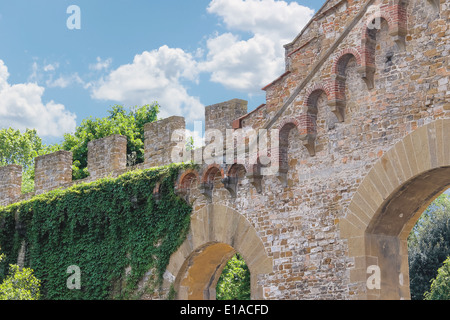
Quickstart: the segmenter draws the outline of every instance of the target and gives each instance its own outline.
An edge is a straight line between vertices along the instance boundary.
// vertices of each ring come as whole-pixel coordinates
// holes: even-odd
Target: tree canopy
[[[425,293],[425,300],[450,300],[450,255],[444,263],[437,273],[437,277],[432,281],[430,291]]]
[[[61,150],[72,151],[73,155],[73,180],[81,179],[88,176],[87,163],[88,143],[93,140],[99,139],[116,134],[127,136],[127,152],[130,164],[136,164],[144,161],[144,124],[156,121],[160,106],[156,103],[132,108],[127,112],[123,106],[117,105],[108,110],[108,116],[101,118],[89,118],[82,121],[73,134],[65,134],[63,142],[59,144],[45,145],[35,130],[27,129],[23,132],[12,128],[0,129],[0,166],[15,164],[22,165],[23,171],[22,192],[26,193],[34,190],[34,158],[43,155]]]
[[[410,272],[410,280],[411,298],[414,300],[422,300],[426,291],[430,289],[430,281],[437,276],[438,270],[450,254],[450,196],[444,193],[433,202],[422,215],[408,237],[408,249]]]
[[[17,265],[10,265],[9,274],[3,281],[0,285],[0,300],[39,300],[40,296],[40,281],[34,275],[32,269],[28,268],[21,268]],[[4,259],[5,255],[1,253],[0,258],[0,262]]]
[[[74,179],[81,179],[88,176],[87,165],[88,143],[93,140],[100,139],[111,135],[118,134],[126,136],[128,140],[127,145],[127,155],[135,155],[135,159],[131,160],[131,164],[142,163],[144,159],[144,124],[156,121],[160,106],[156,102],[150,105],[146,105],[139,107],[135,107],[127,112],[123,106],[117,105],[113,106],[112,109],[108,110],[109,116],[101,118],[87,118],[77,127],[74,134],[64,134],[64,140],[61,145],[61,149],[73,152],[73,175]]]
[[[42,140],[37,134],[36,130],[26,129],[23,133],[19,130],[11,128],[6,129],[0,129],[0,166],[3,166],[13,164],[21,165],[23,168],[23,176],[22,191],[26,193],[34,189],[34,158],[49,153],[59,150],[59,145],[47,145],[43,144]]]
[[[217,284],[216,289],[216,294],[217,300],[250,300],[250,272],[243,258],[239,254],[235,254],[229,261],[225,267]]]

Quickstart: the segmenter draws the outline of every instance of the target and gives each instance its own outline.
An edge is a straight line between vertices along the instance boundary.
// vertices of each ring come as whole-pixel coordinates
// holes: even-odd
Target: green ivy
[[[145,170],[133,171],[116,178],[106,178],[90,183],[79,184],[65,190],[56,190],[29,200],[0,209],[0,248],[7,258],[0,265],[0,279],[4,278],[8,272],[7,265],[16,262],[22,243],[26,243],[25,265],[35,270],[35,275],[41,282],[41,298],[53,300],[62,299],[66,300],[79,299],[95,300],[100,299],[127,299],[136,298],[135,293],[139,282],[151,270],[150,287],[155,290],[162,284],[163,275],[171,256],[184,241],[188,232],[192,208],[174,193],[174,184],[180,170],[185,169],[190,165],[181,164]],[[68,266],[77,265],[81,271],[81,290],[68,290],[66,282],[71,275],[67,273]],[[158,182],[160,183],[160,196],[157,200],[152,194]]]

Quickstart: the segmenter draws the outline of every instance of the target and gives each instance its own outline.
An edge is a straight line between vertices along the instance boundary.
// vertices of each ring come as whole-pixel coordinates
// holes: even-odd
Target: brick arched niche
[[[191,227],[186,240],[171,258],[166,272],[164,286],[167,291],[171,286],[175,290],[177,300],[215,300],[215,287],[223,269],[230,258],[237,252],[243,257],[251,273],[251,299],[263,299],[263,291],[257,282],[258,276],[273,272],[273,266],[272,259],[267,256],[264,246],[255,229],[247,219],[231,208],[216,204],[209,204],[193,214],[191,218]]]
[[[354,266],[349,270],[350,286],[357,293],[354,297],[358,299],[410,299],[407,237],[420,216],[433,200],[450,186],[450,119],[441,119],[417,129],[395,145],[379,159],[359,186],[348,207],[345,218],[339,222],[341,237],[347,239],[349,256],[354,259]]]

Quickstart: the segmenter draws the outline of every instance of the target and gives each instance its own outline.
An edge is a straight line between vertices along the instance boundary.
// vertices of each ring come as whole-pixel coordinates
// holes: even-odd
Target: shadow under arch
[[[347,209],[346,216],[339,222],[341,238],[347,239],[349,257],[354,258],[354,267],[350,269],[350,284],[358,289],[359,293],[355,299],[410,299],[408,255],[407,246],[407,237],[420,216],[433,200],[450,186],[450,119],[440,119],[417,129],[397,143],[376,162],[356,191]],[[374,288],[367,285],[373,265],[379,268],[379,285]]]
[[[176,293],[176,299],[183,300],[215,300],[215,287],[223,269],[230,258],[237,252],[243,257],[251,273],[251,299],[263,299],[263,289],[257,282],[258,275],[273,273],[273,259],[268,257],[263,244],[252,224],[243,216],[233,209],[219,204],[209,204],[193,214],[191,218],[191,227],[186,240],[172,256],[166,271],[166,279],[163,286],[166,291],[172,286]]]

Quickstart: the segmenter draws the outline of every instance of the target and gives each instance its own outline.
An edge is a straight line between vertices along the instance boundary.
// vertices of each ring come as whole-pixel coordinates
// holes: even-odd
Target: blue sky
[[[202,120],[205,106],[235,98],[249,100],[249,111],[265,102],[265,93],[260,89],[284,72],[283,45],[293,40],[325,0],[308,1],[248,0],[132,0],[70,0],[16,0],[0,2],[0,128],[11,126],[18,129],[36,128],[46,143],[59,142],[65,132],[71,132],[85,117],[104,117],[108,108],[117,103],[128,107],[159,102],[162,107],[160,116],[184,115],[189,129],[195,121]],[[72,14],[66,12],[69,5],[78,5],[80,12],[81,29],[67,28],[67,21]]]

